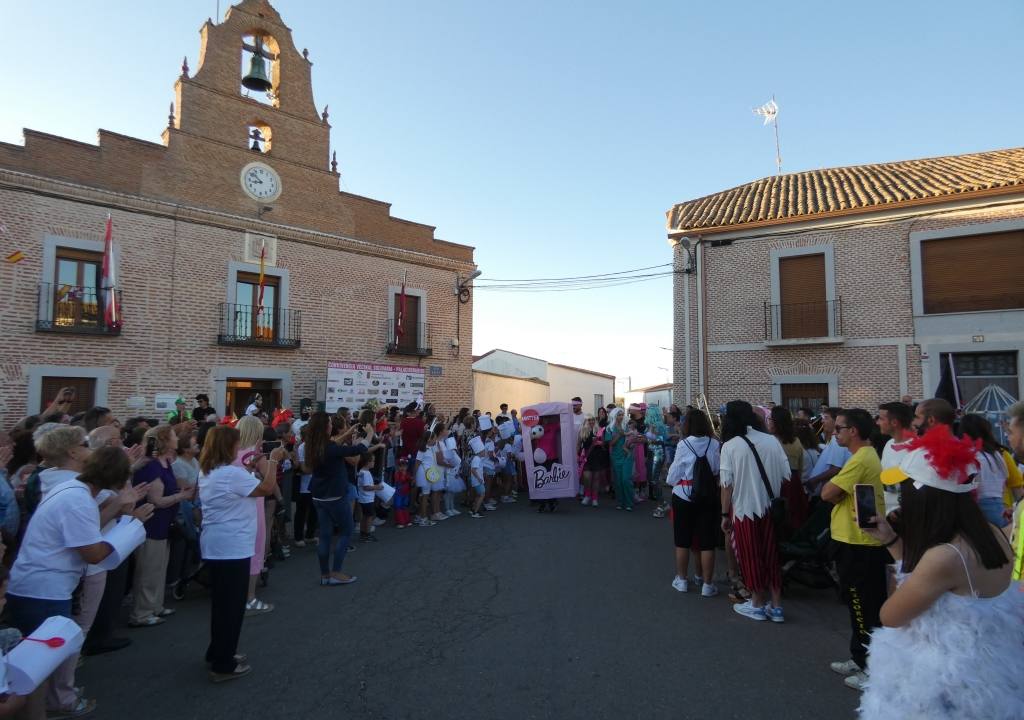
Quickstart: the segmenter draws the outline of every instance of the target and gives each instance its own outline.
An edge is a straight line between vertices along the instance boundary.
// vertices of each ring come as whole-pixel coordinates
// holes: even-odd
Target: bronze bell
[[[242,78],[241,84],[248,89],[259,92],[266,92],[272,89],[272,84],[267,75],[265,61],[263,55],[262,44],[258,35],[255,39],[255,50],[251,59],[249,73]]]

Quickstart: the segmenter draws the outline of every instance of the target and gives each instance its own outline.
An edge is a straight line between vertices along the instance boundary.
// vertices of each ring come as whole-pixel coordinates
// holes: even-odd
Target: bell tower
[[[222,23],[216,24],[209,19],[200,30],[201,40],[198,68],[190,78],[186,62],[175,85],[175,104],[163,142],[172,150],[180,150],[179,144],[205,140],[223,149],[232,147],[263,156],[268,162],[280,161],[328,172],[330,127],[326,109],[319,114],[314,103],[311,81],[312,64],[306,51],[300,53],[294,46],[290,30],[267,0],[243,0],[228,10]]]

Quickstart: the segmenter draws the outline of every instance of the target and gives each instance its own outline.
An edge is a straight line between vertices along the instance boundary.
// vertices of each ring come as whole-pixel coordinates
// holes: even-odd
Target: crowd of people
[[[733,400],[717,414],[687,406],[608,405],[590,416],[576,397],[571,404],[577,441],[580,506],[594,508],[610,503],[625,514],[648,502],[653,518],[669,517],[676,552],[672,589],[685,594],[692,583],[703,599],[720,595],[715,568],[719,550],[725,551],[725,589],[737,614],[754,621],[786,622],[782,599],[787,545],[821,524],[811,539],[823,563],[831,568],[850,615],[849,657],[830,665],[849,687],[862,690],[862,711],[869,717],[1002,715],[1007,698],[1023,689],[1010,661],[988,649],[1020,654],[1024,636],[1024,594],[1008,589],[1021,570],[1019,511],[1024,485],[1018,462],[1024,450],[1024,403],[1009,409],[1009,447],[1002,447],[985,417],[958,414],[943,400],[883,403],[873,412],[857,408],[790,409]],[[190,411],[183,397],[162,420],[120,419],[103,406],[70,416],[73,393],[65,388],[43,413],[22,419],[0,443],[0,528],[9,549],[0,578],[0,596],[6,592],[8,630],[0,631],[0,651],[7,652],[54,614],[73,618],[84,634],[83,656],[118,651],[132,641],[117,634],[124,605],[129,627],[144,628],[174,621],[167,593],[180,600],[193,582],[207,587],[210,598],[209,678],[218,683],[245,676],[252,668],[238,648],[244,617],[275,610],[257,594],[275,563],[288,561],[293,549],[315,544],[321,587],[344,586],[359,580],[344,570],[348,553],[378,541],[377,527],[430,527],[464,513],[476,521],[516,501],[525,485],[523,426],[516,410],[502,404],[496,414],[463,408],[447,417],[427,404],[318,411],[304,401],[296,418],[288,409],[271,410],[255,395],[241,418],[220,417],[203,394]],[[75,684],[75,653],[31,696],[7,695],[0,704],[0,716],[82,718],[97,707]],[[146,535],[129,559],[111,568],[104,532],[119,521],[142,524]],[[899,689],[920,671],[934,677],[911,694]],[[981,687],[964,680],[979,664],[991,673]],[[549,501],[535,504],[539,512],[558,508]],[[944,624],[957,625],[955,634],[935,631]]]

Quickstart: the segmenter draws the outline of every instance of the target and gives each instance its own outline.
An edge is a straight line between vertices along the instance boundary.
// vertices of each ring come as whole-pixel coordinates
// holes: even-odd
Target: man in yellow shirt
[[[849,609],[851,628],[850,651],[852,659],[831,663],[831,670],[846,676],[844,683],[854,689],[861,689],[867,678],[867,648],[872,630],[881,626],[879,612],[887,597],[886,566],[889,561],[888,553],[878,541],[864,533],[857,522],[854,486],[859,485],[873,486],[877,515],[884,514],[885,502],[880,478],[881,468],[880,458],[869,441],[874,423],[871,415],[864,409],[842,410],[837,416],[835,430],[837,442],[852,453],[840,471],[822,488],[821,499],[833,504],[830,526],[836,565],[843,597]]]

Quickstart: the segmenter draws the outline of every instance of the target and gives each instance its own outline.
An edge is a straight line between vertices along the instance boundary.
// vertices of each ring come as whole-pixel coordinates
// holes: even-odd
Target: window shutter
[[[925,314],[1012,309],[1024,308],[1024,282],[1020,281],[1024,273],[1024,231],[965,236],[923,241],[921,245],[923,308]]]
[[[824,253],[780,258],[779,265],[780,305],[782,338],[804,338],[829,336]]]

